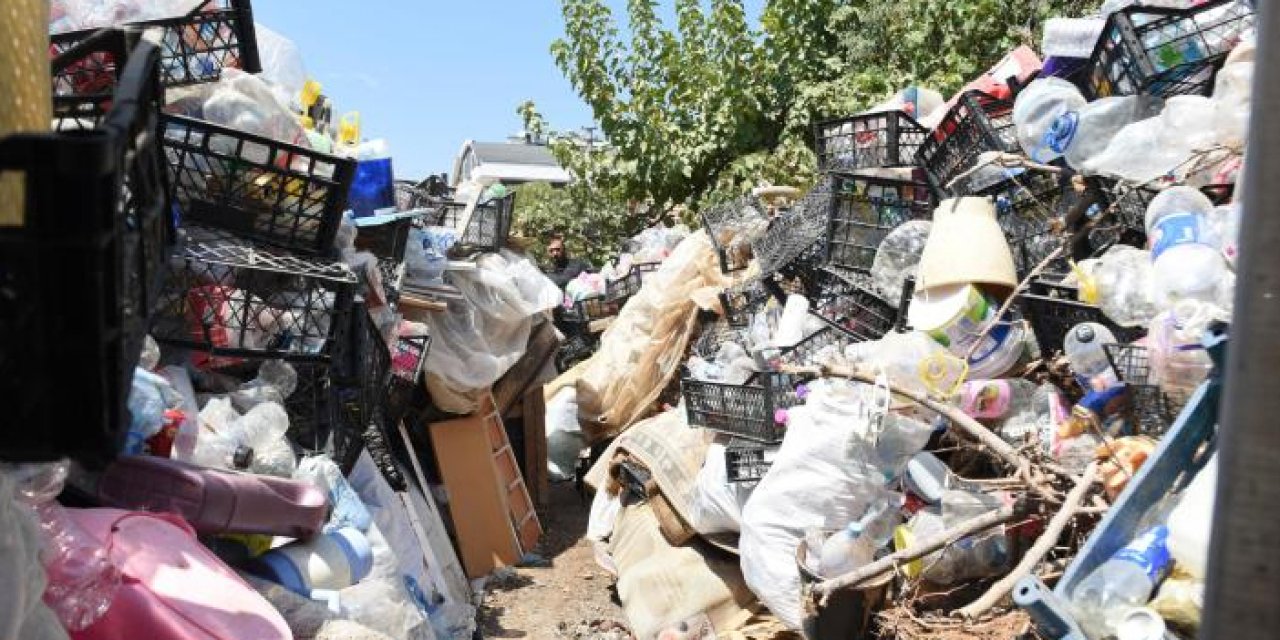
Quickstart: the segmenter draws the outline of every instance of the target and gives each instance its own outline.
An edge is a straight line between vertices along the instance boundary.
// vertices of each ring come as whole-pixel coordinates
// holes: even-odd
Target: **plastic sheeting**
[[[464,413],[474,410],[474,406],[455,406],[459,400],[450,396],[463,396],[490,387],[524,355],[533,325],[531,317],[558,305],[562,296],[558,288],[529,260],[505,250],[497,254],[486,254],[477,261],[477,270],[453,272],[451,278],[466,300],[449,303],[447,312],[429,314],[426,318],[433,340],[425,367],[431,378],[433,398],[442,409]],[[447,396],[456,401],[441,403]]]

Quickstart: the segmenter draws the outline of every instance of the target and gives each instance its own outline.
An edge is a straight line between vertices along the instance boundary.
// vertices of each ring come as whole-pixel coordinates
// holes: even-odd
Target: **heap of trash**
[[[1102,15],[1050,19],[1040,53],[1022,46],[952,97],[912,86],[872,110],[814,126],[820,178],[810,190],[775,187],[700,211],[704,228],[683,239],[612,319],[590,355],[546,387],[548,434],[576,433],[599,454],[584,479],[596,490],[589,529],[638,638],[701,637],[764,628],[797,630],[810,639],[877,637],[1018,637],[1034,625],[1042,638],[1193,638],[1200,622],[1213,498],[1220,366],[1230,325],[1254,55],[1254,10],[1248,1],[1225,0],[1144,5],[1107,2]],[[551,448],[552,464],[561,469],[573,462],[573,448]]]

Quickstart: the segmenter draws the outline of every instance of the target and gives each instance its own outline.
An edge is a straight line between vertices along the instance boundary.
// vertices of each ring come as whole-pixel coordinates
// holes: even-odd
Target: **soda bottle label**
[[[1012,397],[1012,388],[1006,380],[978,380],[965,383],[962,391],[961,410],[966,414],[977,419],[994,419],[1002,417],[1008,412]]]
[[[1164,525],[1158,525],[1133,541],[1114,555],[1113,560],[1130,562],[1141,567],[1153,584],[1159,582],[1165,571],[1171,563],[1171,556],[1167,546],[1168,528]]]
[[[1179,246],[1189,244],[1207,244],[1202,241],[1199,215],[1192,213],[1182,213],[1168,216],[1161,219],[1154,224],[1151,231],[1152,259],[1158,259],[1161,254],[1170,249]]]

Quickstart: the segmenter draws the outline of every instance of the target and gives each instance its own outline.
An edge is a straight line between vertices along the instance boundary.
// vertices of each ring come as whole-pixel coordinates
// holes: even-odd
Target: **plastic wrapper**
[[[630,264],[659,262],[666,258],[683,239],[689,235],[690,231],[687,226],[681,224],[673,227],[653,227],[646,229],[630,239],[624,245],[624,255],[630,259]]]
[[[278,33],[259,23],[255,23],[256,38],[262,70],[259,75],[266,81],[284,88],[291,94],[301,91],[307,80],[307,72],[300,51],[294,42]]]
[[[189,13],[204,0],[54,0],[50,5],[50,33],[60,33],[119,25],[127,23],[183,16]]]
[[[567,302],[574,302],[606,294],[606,275],[602,273],[591,273],[583,272],[565,286],[565,296]]]
[[[237,412],[228,398],[216,398],[209,401],[200,412],[199,418],[201,426],[192,461],[199,465],[231,469],[236,469],[237,453],[244,453],[246,448],[253,450],[246,471],[291,479],[296,468],[296,461],[291,447],[285,435],[289,425],[288,416],[283,407],[275,402],[265,402],[255,406],[242,416]]]
[[[551,309],[560,302],[561,292],[528,260],[505,250],[497,254],[486,254],[477,261],[477,270],[453,273],[453,281],[464,297],[465,301],[449,303],[447,312],[430,314],[426,319],[433,341],[426,363],[426,370],[445,382],[448,388],[460,394],[489,387],[523,356],[528,343],[534,315]]]
[[[296,389],[298,378],[296,370],[284,360],[268,360],[261,365],[257,376],[252,380],[240,386],[230,397],[235,408],[240,411],[247,411],[257,405],[266,402],[283,403]]]
[[[802,618],[799,576],[796,565],[796,549],[808,530],[840,528],[866,511],[874,489],[883,488],[882,472],[872,463],[873,418],[866,405],[859,400],[863,392],[848,382],[816,384],[805,405],[790,409],[787,434],[769,470],[743,508],[739,547],[743,574],[749,587],[781,622],[797,630]],[[860,442],[855,455],[850,457],[851,442]]]

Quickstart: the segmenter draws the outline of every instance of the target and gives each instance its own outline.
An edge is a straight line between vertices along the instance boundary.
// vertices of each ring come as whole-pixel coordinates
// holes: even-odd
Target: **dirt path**
[[[580,497],[571,482],[551,485],[549,509],[540,513],[545,533],[536,553],[549,561],[547,566],[518,568],[504,572],[492,579],[479,615],[479,629],[484,639],[523,638],[534,640],[627,640],[626,619],[616,599],[612,577],[596,564],[591,543],[583,538],[587,527],[589,500]]]

